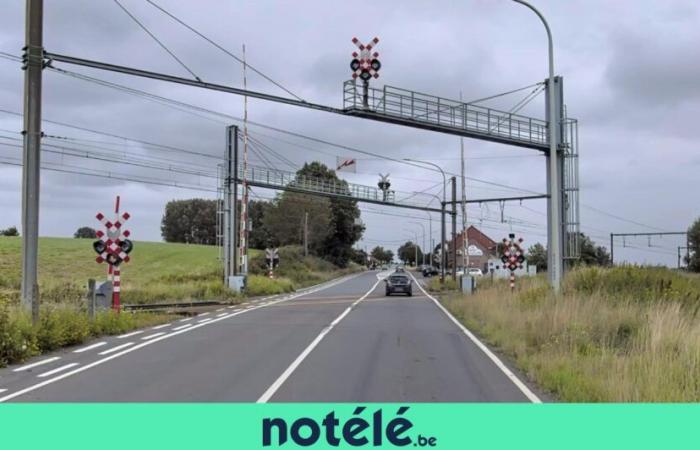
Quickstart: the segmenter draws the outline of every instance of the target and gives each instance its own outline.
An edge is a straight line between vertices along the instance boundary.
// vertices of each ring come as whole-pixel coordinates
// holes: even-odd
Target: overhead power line
[[[142,23],[124,6],[117,0],[113,0],[134,22],[141,28],[162,48],[174,59],[194,77],[198,81],[202,81],[183,61],[179,58],[162,42]]]
[[[155,3],[153,0],[145,0],[151,5],[159,10],[201,38],[240,63],[243,64],[243,60],[236,55],[197,30],[164,8]],[[259,70],[252,66],[246,61],[245,63],[246,67],[289,94],[296,98],[297,100],[304,101],[303,99],[278,82],[274,80]]]

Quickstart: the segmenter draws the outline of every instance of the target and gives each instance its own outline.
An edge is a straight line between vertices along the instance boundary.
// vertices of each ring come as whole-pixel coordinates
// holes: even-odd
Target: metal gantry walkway
[[[344,97],[343,106],[346,114],[381,121],[415,127],[535,149],[543,151],[549,151],[547,121],[430,95],[385,85],[381,88],[365,87],[353,80],[344,82]]]
[[[363,202],[413,209],[420,209],[439,213],[443,210],[438,206],[430,206],[431,200],[436,199],[439,206],[439,199],[431,194],[415,192],[411,193],[389,190],[385,192],[376,187],[351,183],[341,180],[332,180],[303,176],[293,172],[256,166],[249,166],[245,175],[243,167],[238,166],[238,181],[245,179],[248,185],[258,187],[319,195],[328,197],[345,198]]]

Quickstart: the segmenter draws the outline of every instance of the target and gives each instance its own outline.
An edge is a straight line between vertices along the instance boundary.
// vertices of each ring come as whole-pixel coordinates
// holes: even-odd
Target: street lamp
[[[441,207],[442,205],[441,220],[441,245],[440,258],[441,280],[445,279],[446,254],[445,247],[445,238],[446,234],[445,225],[446,221],[445,219],[446,211],[445,213],[446,203],[446,192],[447,182],[446,175],[443,169],[438,165],[429,161],[419,160],[408,158],[404,158],[405,161],[408,161],[421,164],[429,165],[436,168],[441,173],[443,178],[442,200]]]
[[[423,243],[422,258],[423,266],[425,263],[425,239],[426,235],[425,232],[425,228],[423,224],[419,222],[408,222],[412,224],[418,225],[420,226],[423,232],[423,240],[422,238]],[[416,267],[418,262],[416,256]],[[417,248],[417,244],[416,242],[416,246]],[[416,249],[416,253],[417,255],[417,251]]]
[[[555,291],[559,291],[562,275],[560,239],[561,231],[559,224],[560,214],[560,200],[556,135],[556,122],[554,88],[554,71],[553,40],[550,28],[545,18],[534,6],[523,0],[512,0],[515,2],[524,5],[535,13],[542,22],[546,30],[548,38],[548,53],[549,75],[547,86],[548,92],[548,107],[549,147],[548,164],[550,187],[549,185],[548,232],[548,242],[549,252],[548,270],[550,281]]]

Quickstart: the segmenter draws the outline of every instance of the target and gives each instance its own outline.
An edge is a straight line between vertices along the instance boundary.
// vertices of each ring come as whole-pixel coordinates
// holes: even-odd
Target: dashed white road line
[[[50,371],[39,374],[37,377],[42,378],[47,377],[75,366],[76,366],[80,363],[75,362],[74,363],[70,363],[52,370]]]
[[[226,308],[221,307],[223,308],[216,309],[216,312],[219,312],[224,310]]]
[[[18,372],[26,370],[45,364],[50,363],[52,362],[60,359],[60,357],[52,357],[37,362],[22,366],[13,370],[13,372]]]
[[[234,309],[238,306],[235,305],[233,306],[226,307],[229,309]]]
[[[145,347],[181,334],[186,333],[205,326],[243,314],[247,311],[234,311],[226,316],[213,320],[206,324],[195,325],[179,331],[172,332],[150,340],[145,341],[116,353],[108,355],[101,359],[60,374],[55,377],[48,379],[15,392],[10,393],[0,397],[0,403],[4,402],[23,395],[90,369]],[[362,274],[359,273],[327,282],[322,283],[316,286],[298,292],[294,297],[295,298],[324,290],[355,278]],[[279,299],[270,303],[274,304],[284,301],[284,299]]]
[[[186,324],[175,328],[173,328],[173,331],[178,331],[192,326],[192,324]]]
[[[207,313],[198,314],[198,317],[202,317],[206,316],[210,314],[210,312],[205,312]]]
[[[257,401],[257,403],[266,403],[277,391],[321,341],[341,320],[351,312],[353,308],[372,293],[382,280],[378,279],[367,292],[355,301],[325,328],[318,335],[287,368],[263,394]]]
[[[140,334],[144,332],[143,330],[138,330],[140,331],[136,331],[118,336],[117,337],[118,339],[122,339]]]
[[[123,344],[98,353],[100,355],[104,355],[109,354],[122,349],[130,346],[134,344],[134,342],[130,342]]]
[[[147,336],[140,338],[143,340],[147,340],[161,336],[167,334],[164,332],[160,332],[158,333],[157,333]]]
[[[197,323],[204,323],[212,320],[212,318],[207,318],[197,321]]]
[[[179,320],[179,322],[185,322],[189,321],[193,319],[193,317],[188,317],[190,318],[187,318]]]
[[[107,342],[102,341],[104,342],[99,342],[92,345],[87,346],[73,351],[73,353],[80,353],[96,348],[101,347],[107,344]]]
[[[6,392],[8,390],[6,389],[0,389],[0,393]]]
[[[170,323],[166,323],[161,325],[155,326],[150,329],[155,330],[161,329],[167,327],[171,325]]]
[[[220,317],[227,315],[227,313],[223,313],[216,315],[217,318]]]

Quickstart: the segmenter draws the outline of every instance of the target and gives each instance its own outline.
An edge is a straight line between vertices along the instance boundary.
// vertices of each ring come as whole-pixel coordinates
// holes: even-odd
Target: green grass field
[[[562,292],[557,296],[550,290],[543,276],[519,279],[512,294],[506,281],[491,282],[484,277],[477,293],[468,297],[455,293],[442,296],[446,307],[461,321],[514,360],[517,365],[542,387],[552,392],[562,401],[583,402],[700,402],[700,277],[662,268],[626,266],[611,269],[594,267],[578,269],[566,275]]]
[[[211,246],[148,242],[135,242],[130,262],[122,264],[122,302],[131,304],[200,299],[230,299],[232,295],[224,291],[222,281],[222,267],[218,258],[218,248]],[[106,279],[107,265],[96,263],[91,239],[41,238],[39,245],[39,273],[40,295],[43,303],[80,303],[85,294],[88,278]],[[279,271],[280,279],[270,280],[264,276],[265,268],[261,251],[251,250],[251,273],[247,295],[258,295],[288,292],[300,287],[321,282],[344,273],[331,264],[314,257],[303,258],[299,247],[281,248],[283,262]],[[18,300],[21,276],[21,238],[0,237],[0,295],[15,304]]]
[[[13,237],[0,237],[0,367],[67,345],[75,345],[95,336],[120,333],[133,329],[172,320],[172,315],[148,313],[119,314],[109,311],[100,312],[95,320],[90,321],[85,312],[86,283],[89,278],[106,279],[107,265],[96,263],[91,239],[41,238],[39,244],[39,275],[41,314],[39,322],[33,325],[27,311],[19,307],[19,294],[21,279],[21,239]],[[188,300],[237,300],[223,288],[222,266],[218,259],[218,248],[211,246],[146,242],[136,242],[129,262],[122,265],[122,302],[128,304],[141,303],[174,302]],[[282,263],[275,279],[267,278],[264,257],[260,251],[252,250],[246,295],[266,295],[293,291],[297,288],[315,284],[359,269],[356,265],[342,270],[314,256],[304,257],[300,247],[284,247],[279,250]]]

